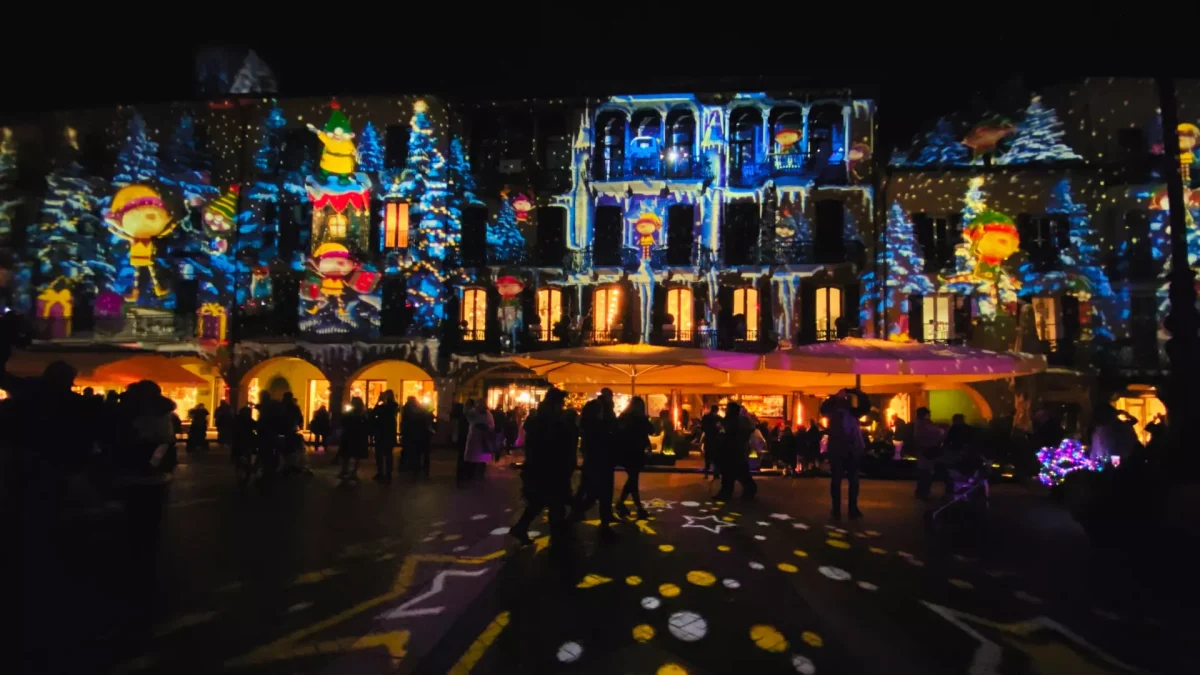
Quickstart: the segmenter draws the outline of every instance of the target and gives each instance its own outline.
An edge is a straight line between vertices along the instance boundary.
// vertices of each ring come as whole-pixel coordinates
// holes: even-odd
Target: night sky
[[[1143,27],[1136,30],[1057,28],[1052,20],[1015,17],[1016,9],[974,19],[956,10],[945,26],[927,21],[900,30],[890,24],[878,33],[845,15],[842,28],[790,4],[754,6],[753,15],[740,22],[725,9],[709,17],[650,5],[632,11],[605,11],[599,2],[582,9],[565,9],[556,2],[541,12],[533,2],[489,5],[487,17],[418,16],[408,9],[393,16],[347,17],[348,33],[319,34],[300,10],[285,20],[237,19],[234,12],[217,12],[188,31],[175,28],[173,19],[163,26],[112,24],[112,32],[89,20],[67,28],[55,46],[40,40],[35,51],[12,39],[0,44],[6,94],[0,101],[0,119],[28,119],[50,110],[197,98],[194,76],[197,49],[222,44],[255,49],[280,80],[280,96],[429,93],[488,99],[595,96],[618,93],[693,92],[853,88],[856,96],[876,99],[880,107],[885,145],[904,144],[931,120],[960,108],[974,97],[978,105],[1015,88],[1028,90],[1088,75],[1166,75],[1200,78],[1200,63],[1188,39],[1166,39]],[[96,37],[97,29],[105,35],[134,33],[128,41]],[[337,21],[322,9],[322,23]],[[338,44],[335,56],[321,45]],[[751,29],[738,36],[739,24]]]

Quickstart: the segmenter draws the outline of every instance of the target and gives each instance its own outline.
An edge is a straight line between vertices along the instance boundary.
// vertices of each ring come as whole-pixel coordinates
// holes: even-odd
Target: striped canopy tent
[[[916,385],[927,389],[1035,374],[1046,369],[1044,356],[1019,353],[1002,353],[967,347],[913,342],[899,342],[851,337],[839,341],[814,344],[768,354],[763,358],[763,369],[742,377],[804,390],[833,391],[844,387],[857,386],[868,390]]]
[[[531,370],[554,384],[570,391],[593,391],[601,386],[631,394],[674,390],[695,390],[712,391],[738,382],[736,374],[760,368],[761,355],[639,344],[617,344],[612,345],[551,350],[513,356],[511,361]]]

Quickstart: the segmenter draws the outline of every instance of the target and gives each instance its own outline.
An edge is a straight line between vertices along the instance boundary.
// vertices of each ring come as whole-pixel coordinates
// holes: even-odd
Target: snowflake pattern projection
[[[1053,108],[1048,108],[1043,104],[1040,96],[1034,96],[1025,111],[1023,119],[1018,123],[1009,149],[995,160],[998,165],[1010,165],[1082,160],[1081,156],[1063,142],[1065,132],[1062,124]]]

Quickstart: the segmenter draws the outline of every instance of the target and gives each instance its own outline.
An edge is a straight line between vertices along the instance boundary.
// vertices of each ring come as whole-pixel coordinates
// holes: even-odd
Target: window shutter
[[[1020,250],[1026,251],[1030,251],[1034,250],[1034,242],[1036,238],[1036,234],[1033,229],[1033,221],[1029,214],[1023,213],[1018,215],[1017,220],[1017,227],[1019,239]]]
[[[774,329],[774,298],[769,277],[762,277],[757,284],[759,307],[759,321],[758,326],[748,326],[748,330],[757,330],[757,337],[760,341],[766,339]]]
[[[656,339],[661,335],[662,327],[666,320],[667,293],[669,289],[666,285],[655,282],[653,289],[652,319],[651,334],[652,339]],[[676,316],[676,324],[679,325],[679,320]]]
[[[1053,218],[1056,230],[1056,242],[1060,250],[1069,250],[1071,247],[1069,218],[1065,215],[1059,214]]]
[[[970,343],[972,323],[972,304],[970,295],[955,295],[953,298],[954,305],[953,310],[953,331],[952,338],[956,341],[960,341],[964,344]]]
[[[640,296],[633,283],[627,280],[621,284],[621,313],[623,326],[620,338],[621,342],[632,344],[640,342],[641,315],[640,308]]]
[[[812,344],[816,342],[816,297],[817,285],[809,278],[802,278],[800,284],[800,323],[799,334],[801,344]]]
[[[1072,295],[1066,294],[1060,298],[1061,315],[1060,319],[1062,328],[1058,342],[1058,351],[1064,353],[1072,353],[1076,342],[1080,336],[1080,304],[1078,298]]]
[[[498,290],[493,283],[487,283],[485,287],[487,307],[486,308],[485,339],[489,345],[498,346],[503,330],[500,322],[499,311],[500,303],[502,299]]]
[[[387,331],[381,324],[381,334],[387,336],[396,336],[403,335],[411,324],[407,307],[407,292],[403,277],[399,277],[397,283],[389,284],[385,281],[384,294],[385,317],[390,317],[387,322]],[[449,287],[447,295],[443,335],[451,348],[457,347],[461,339],[461,307],[460,300],[461,290],[456,287]]]
[[[529,328],[538,318],[536,299],[536,290],[530,284],[522,290],[520,296],[523,329],[520,333],[520,338],[518,342],[528,342],[532,337]]]
[[[717,317],[718,340],[719,346],[726,346],[732,342],[733,320],[733,288],[726,286],[718,286],[718,303],[720,308]]]
[[[580,305],[578,308],[578,315],[580,318],[580,330],[586,333],[590,333],[593,329],[594,323],[594,319],[591,313],[594,305],[594,298],[595,286],[584,286],[580,295]]]
[[[923,296],[919,294],[913,294],[909,296],[909,337],[919,342],[924,342]]]
[[[843,312],[846,327],[851,335],[857,335],[860,327],[859,307],[860,299],[860,282],[854,281],[843,286],[843,299],[844,303]]]
[[[933,220],[928,214],[922,213],[916,213],[912,217],[917,241],[922,248],[922,254],[927,262],[933,262],[935,258],[934,241]]]

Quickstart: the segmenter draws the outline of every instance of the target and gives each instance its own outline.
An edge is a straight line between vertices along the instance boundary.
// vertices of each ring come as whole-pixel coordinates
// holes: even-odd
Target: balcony
[[[563,266],[565,272],[572,273],[581,273],[591,269],[592,265],[592,251],[590,246],[582,249],[569,249],[564,253]]]
[[[500,266],[509,265],[518,266],[530,264],[530,256],[529,251],[523,248],[519,250],[500,250],[493,246],[489,246],[487,252],[486,262],[488,266]]]
[[[680,158],[672,160],[659,158],[629,158],[605,171],[604,165],[596,165],[596,181],[641,180],[700,180],[711,177],[708,163],[689,158]]]
[[[845,165],[839,162],[830,164],[825,157],[812,153],[790,152],[786,153],[771,153],[764,162],[747,162],[730,166],[729,183],[737,187],[755,187],[761,184],[768,178],[786,176],[791,176],[814,180],[826,183],[841,184],[848,183],[847,179]]]
[[[197,320],[195,316],[166,314],[166,315],[95,318],[90,328],[76,318],[64,317],[33,318],[31,327],[34,338],[42,340],[79,339],[97,341],[119,341],[136,340],[146,342],[175,342],[195,339]]]

